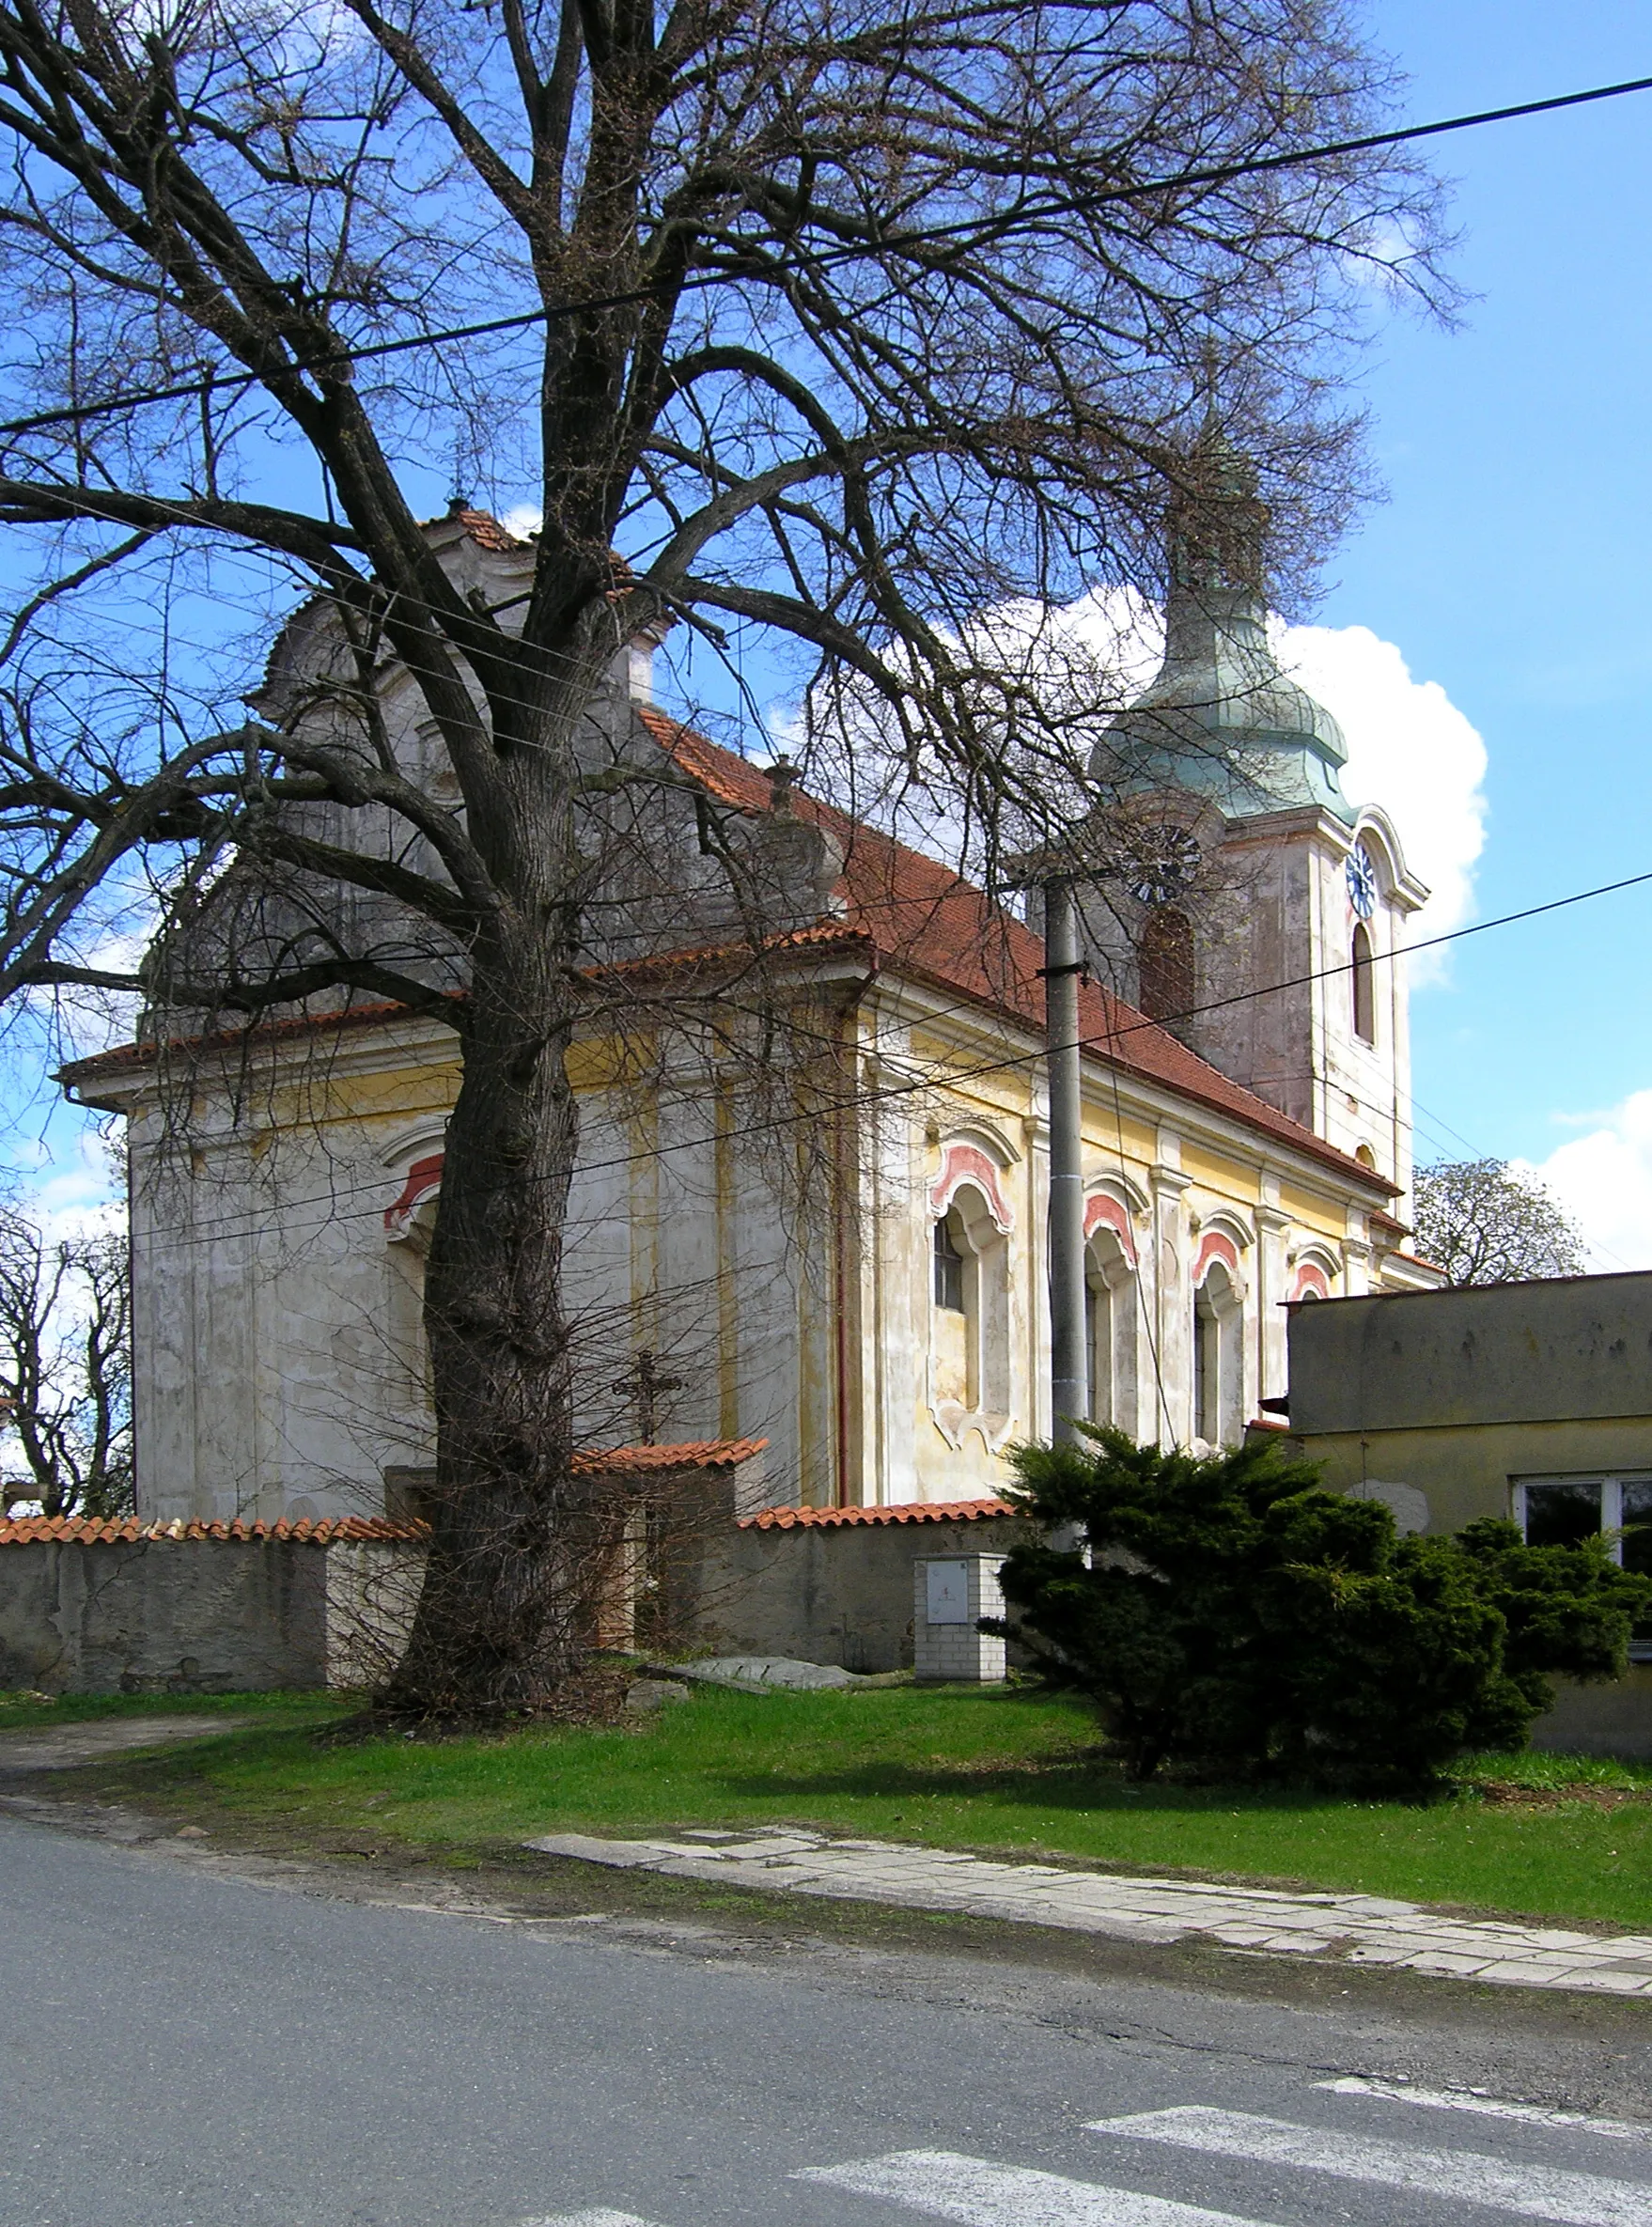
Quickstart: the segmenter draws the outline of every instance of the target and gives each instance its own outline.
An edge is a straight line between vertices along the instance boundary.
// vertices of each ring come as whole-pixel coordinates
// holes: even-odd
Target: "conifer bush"
[[[1354,1793],[1426,1793],[1464,1750],[1519,1748],[1552,1698],[1552,1675],[1597,1679],[1623,1674],[1631,1623],[1652,1606],[1652,1582],[1617,1567],[1602,1539],[1565,1548],[1531,1548],[1511,1523],[1483,1519],[1456,1536],[1400,1536],[1386,1505],[1321,1489],[1317,1466],[1286,1458],[1270,1443],[1206,1456],[1138,1445],[1115,1429],[1085,1425],[1080,1442],[1019,1448],[1012,1499],[1045,1529],[1046,1540],[1013,1549],[1001,1574],[1009,1616],[991,1627],[1020,1642],[1048,1678],[1090,1696],[1132,1776],[1145,1781],[1166,1765],[1188,1765],[1220,1776],[1287,1776]]]

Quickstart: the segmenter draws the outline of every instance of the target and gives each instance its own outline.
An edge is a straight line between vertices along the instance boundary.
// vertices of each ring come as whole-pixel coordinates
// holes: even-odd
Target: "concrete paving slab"
[[[1520,1986],[1620,1994],[1652,1993],[1652,1940],[1644,1936],[1600,1937],[1561,1928],[1453,1918],[1393,1898],[1242,1888],[1020,1864],[920,1846],[770,1830],[729,1835],[718,1842],[626,1842],[554,1833],[523,1844],[540,1852],[623,1868],[650,1868],[671,1876],[727,1881],[768,1891],[966,1913],[1156,1943],[1198,1938],[1235,1952],[1370,1964]]]

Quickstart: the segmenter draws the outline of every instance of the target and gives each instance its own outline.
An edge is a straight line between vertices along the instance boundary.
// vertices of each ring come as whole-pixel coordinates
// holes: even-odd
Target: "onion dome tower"
[[[1164,655],[1155,678],[1098,742],[1090,769],[1126,835],[1127,859],[1103,901],[1085,907],[1092,945],[1110,962],[1122,990],[1233,1079],[1408,1191],[1411,1161],[1407,993],[1403,974],[1404,922],[1428,893],[1407,870],[1394,828],[1379,807],[1351,805],[1340,786],[1348,750],[1339,723],[1283,668],[1269,640],[1266,575],[1267,514],[1249,467],[1208,430],[1170,522]]]

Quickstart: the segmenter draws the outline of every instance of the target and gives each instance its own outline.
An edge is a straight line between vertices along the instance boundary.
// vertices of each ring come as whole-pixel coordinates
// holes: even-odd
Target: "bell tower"
[[[1407,869],[1395,830],[1379,807],[1353,808],[1340,787],[1348,749],[1337,721],[1282,668],[1269,641],[1264,570],[1266,516],[1241,461],[1214,443],[1206,448],[1206,493],[1193,524],[1185,509],[1171,527],[1164,661],[1153,680],[1096,747],[1091,771],[1115,802],[1130,862],[1085,915],[1092,943],[1112,969],[1122,995],[1161,1020],[1212,1066],[1409,1192],[1412,1167],[1405,923],[1428,892]]]

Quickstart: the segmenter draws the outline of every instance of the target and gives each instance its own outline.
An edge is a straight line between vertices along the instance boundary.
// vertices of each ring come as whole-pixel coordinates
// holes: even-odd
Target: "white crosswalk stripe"
[[[530,2218],[518,2221],[518,2227],[653,2227],[653,2223],[645,2220],[634,2215],[609,2208],[599,2207],[584,2209],[574,2213]]]
[[[1259,2223],[1161,2198],[1087,2183],[1043,2171],[1002,2165],[965,2155],[935,2150],[916,2150],[793,2174],[796,2179],[836,2188],[974,2227],[1259,2227]]]
[[[1652,2183],[1633,2184],[1590,2173],[1513,2162],[1469,2151],[1426,2149],[1195,2105],[1090,2123],[1094,2133],[1175,2145],[1213,2156],[1324,2172],[1340,2178],[1480,2204],[1571,2227],[1652,2227]]]
[[[1630,2121],[1497,2098],[1478,2090],[1429,2090],[1400,2079],[1391,2081],[1364,2076],[1345,2076],[1313,2083],[1317,2090],[1399,2102],[1428,2109],[1449,2110],[1565,2129],[1573,2128],[1614,2139],[1652,2144],[1652,2121]]]

